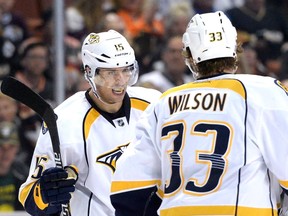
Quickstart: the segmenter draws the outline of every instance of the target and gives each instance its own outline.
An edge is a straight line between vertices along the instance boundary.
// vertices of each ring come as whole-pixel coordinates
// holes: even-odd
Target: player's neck
[[[97,107],[106,112],[111,113],[115,113],[119,111],[122,105],[122,101],[120,102],[115,103],[111,103],[104,101],[99,97],[95,97],[97,96],[93,93],[92,89],[89,93],[89,94],[93,101],[97,106]]]

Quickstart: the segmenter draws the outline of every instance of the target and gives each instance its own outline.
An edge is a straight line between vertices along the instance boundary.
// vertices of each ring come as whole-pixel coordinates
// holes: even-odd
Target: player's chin
[[[124,96],[120,96],[118,95],[116,96],[110,97],[108,101],[109,104],[113,104],[122,103],[124,98]]]
[[[109,97],[109,99],[110,103],[115,104],[113,103],[118,103],[123,101],[126,91],[120,91],[122,92],[112,90],[112,92]]]

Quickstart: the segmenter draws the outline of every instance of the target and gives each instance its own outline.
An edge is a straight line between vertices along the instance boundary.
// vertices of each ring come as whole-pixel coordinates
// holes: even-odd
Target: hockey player
[[[112,178],[111,193],[111,201],[116,210],[116,216],[130,216],[141,215],[151,192],[159,186],[159,194],[163,199],[158,212],[160,216],[226,215],[249,216],[277,216],[277,201],[280,197],[277,188],[280,184],[283,190],[287,193],[288,185],[288,165],[287,161],[288,149],[287,141],[288,113],[288,91],[274,78],[243,74],[234,74],[237,67],[237,54],[241,47],[236,42],[237,34],[229,19],[223,12],[219,11],[214,13],[198,14],[191,19],[183,36],[184,51],[186,63],[196,78],[195,82],[170,89],[163,94],[159,100],[147,109],[136,128],[136,140],[132,142],[123,156],[118,160],[117,169]],[[280,183],[273,187],[270,173],[274,175]]]
[[[56,107],[55,112],[58,117],[57,122],[59,133],[62,158],[65,169],[55,168],[54,156],[48,130],[44,124],[36,145],[31,165],[29,176],[24,184],[20,187],[19,199],[29,214],[34,215],[42,215],[59,214],[61,210],[61,205],[70,202],[70,212],[72,216],[111,216],[115,213],[110,201],[110,189],[111,177],[115,169],[117,161],[129,144],[134,132],[135,125],[141,114],[150,103],[160,97],[160,91],[138,87],[129,87],[137,81],[138,73],[138,68],[133,49],[122,35],[115,31],[110,30],[106,32],[88,34],[82,45],[82,59],[85,70],[85,76],[92,88],[87,91],[81,91],[75,94]]]

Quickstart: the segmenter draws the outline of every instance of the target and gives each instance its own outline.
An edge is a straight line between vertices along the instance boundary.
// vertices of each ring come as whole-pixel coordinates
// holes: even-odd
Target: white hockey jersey
[[[134,213],[126,212],[125,216],[131,216],[138,211],[125,201],[131,193],[138,204],[146,189],[158,185],[160,194],[163,200],[158,212],[160,216],[213,216],[227,215],[248,216],[277,216],[277,203],[280,197],[278,188],[271,181],[270,171],[274,175],[284,189],[288,190],[288,143],[287,139],[288,115],[288,92],[278,81],[271,78],[251,75],[241,75],[225,74],[201,80],[171,89],[164,93],[159,101],[148,108],[137,126],[136,131],[137,140],[133,141],[118,162],[116,171],[113,176],[111,194],[112,203],[119,215],[127,209]]]
[[[57,107],[55,111],[58,117],[57,122],[60,139],[60,147],[63,161],[63,165],[74,165],[79,169],[79,174],[75,192],[73,194],[70,204],[72,216],[110,216],[114,215],[114,210],[110,201],[110,189],[111,177],[115,170],[116,162],[130,142],[134,134],[136,123],[142,113],[151,102],[159,98],[161,94],[155,90],[138,87],[128,87],[127,92],[124,98],[124,116],[116,119],[99,109],[92,101],[87,92],[79,92],[69,98]],[[31,165],[29,176],[25,183],[20,187],[19,200],[24,204],[31,191],[33,184],[39,177],[39,170],[55,166],[54,158],[49,133],[44,126],[38,139]]]

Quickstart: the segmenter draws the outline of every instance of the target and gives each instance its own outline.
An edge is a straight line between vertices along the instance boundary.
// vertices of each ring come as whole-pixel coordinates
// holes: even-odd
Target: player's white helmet
[[[125,38],[125,37],[116,31],[110,30],[106,32],[96,33],[91,33],[85,38],[83,43],[81,52],[82,56],[83,65],[85,69],[85,77],[89,82],[93,90],[97,95],[94,79],[95,81],[94,77],[97,76],[97,68],[119,68],[129,66],[133,68],[131,76],[129,80],[128,85],[132,85],[136,83],[138,78],[138,66],[133,49]],[[97,84],[101,85],[101,83],[97,83]]]
[[[237,39],[237,35],[236,30],[227,17],[222,11],[218,11],[213,13],[199,14],[193,16],[188,25],[186,31],[183,35],[183,40],[185,51],[188,47],[196,64],[207,60],[226,57],[236,57]]]

